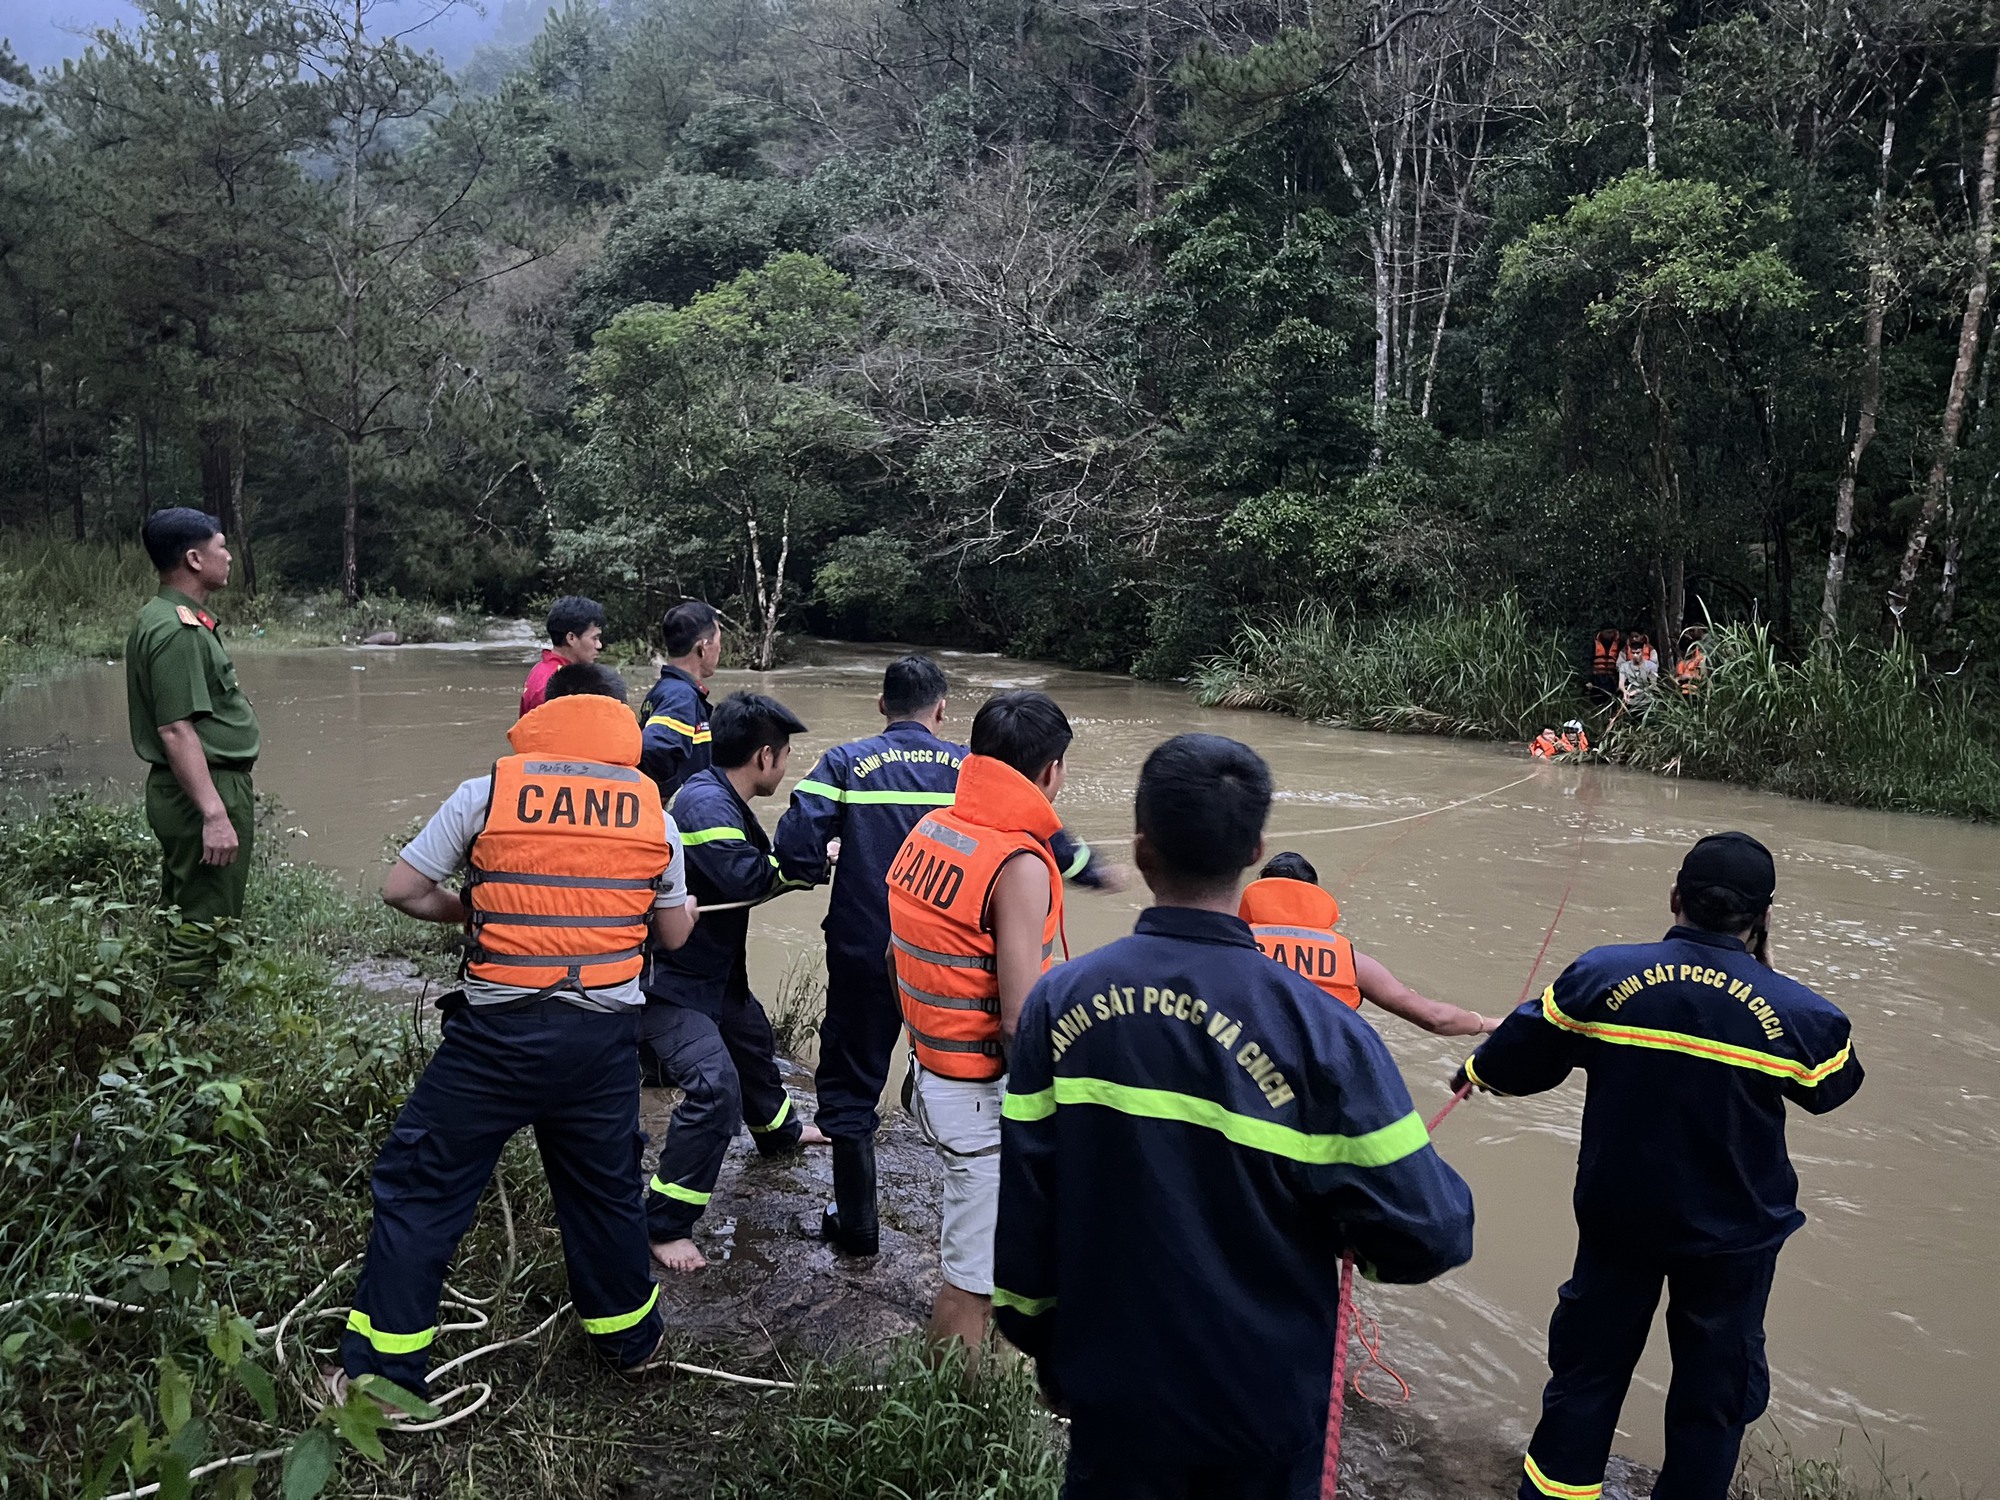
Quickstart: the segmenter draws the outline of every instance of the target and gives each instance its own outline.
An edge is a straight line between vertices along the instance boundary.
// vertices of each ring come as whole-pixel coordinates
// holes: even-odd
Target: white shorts
[[[986,1297],[992,1294],[994,1245],[1000,1178],[1001,1117],[1006,1080],[974,1081],[952,1079],[927,1072],[913,1062],[916,1082],[912,1113],[923,1139],[940,1148],[945,1169],[940,1250],[944,1281],[964,1292]]]

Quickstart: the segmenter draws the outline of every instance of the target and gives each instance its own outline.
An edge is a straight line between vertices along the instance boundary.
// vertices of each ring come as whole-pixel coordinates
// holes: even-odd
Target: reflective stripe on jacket
[[[670,664],[664,667],[640,709],[644,746],[639,766],[658,784],[663,802],[669,801],[683,784],[711,764],[710,706],[706,689],[689,674]]]
[[[996,950],[990,912],[991,894],[1004,864],[1021,854],[1034,854],[1047,869],[1051,901],[1042,936],[1044,971],[1051,963],[1062,930],[1063,878],[1047,843],[1061,827],[1048,800],[1027,779],[999,760],[972,754],[962,763],[953,807],[934,810],[919,821],[892,862],[887,877],[891,940],[900,1002],[917,1060],[931,1072],[958,1079],[991,1080],[1003,1075]]]
[[[1238,914],[1249,925],[1258,947],[1265,955],[1290,968],[1348,1007],[1358,1009],[1362,1001],[1353,948],[1346,938],[1333,930],[1341,914],[1334,895],[1315,885],[1293,879],[1269,878],[1254,881],[1243,891]]]
[[[464,970],[468,977],[523,988],[601,988],[630,981],[638,975],[658,881],[672,856],[656,788],[636,768],[640,747],[639,728],[626,705],[602,696],[578,695],[549,701],[525,715],[508,735],[517,753],[496,762],[488,817],[470,852],[471,947]]]

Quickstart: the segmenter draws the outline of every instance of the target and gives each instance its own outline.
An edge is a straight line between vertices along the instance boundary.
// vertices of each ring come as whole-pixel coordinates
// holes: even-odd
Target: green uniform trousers
[[[253,850],[255,809],[251,772],[210,767],[212,781],[241,842],[236,858],[226,866],[203,865],[202,815],[168,767],[154,766],[147,779],[145,803],[148,821],[162,845],[161,906],[179,906],[184,921],[210,923],[242,917]]]

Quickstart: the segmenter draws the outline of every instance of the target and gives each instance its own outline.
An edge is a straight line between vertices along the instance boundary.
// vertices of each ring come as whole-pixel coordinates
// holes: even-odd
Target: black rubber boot
[[[873,1136],[857,1138],[835,1138],[831,1144],[836,1202],[824,1211],[821,1236],[838,1250],[850,1256],[875,1256],[878,1252],[877,1179]]]

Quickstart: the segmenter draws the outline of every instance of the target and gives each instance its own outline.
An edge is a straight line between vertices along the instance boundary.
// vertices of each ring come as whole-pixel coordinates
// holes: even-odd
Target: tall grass
[[[1574,664],[1557,634],[1532,627],[1513,595],[1476,609],[1363,621],[1325,606],[1308,606],[1290,618],[1241,627],[1229,652],[1199,664],[1192,691],[1204,705],[1271,709],[1357,728],[1471,737],[1531,737],[1544,726],[1584,712]]]
[[[1643,769],[1738,782],[1808,798],[1875,807],[1988,819],[2000,817],[2000,712],[1974,690],[1928,672],[1921,658],[1903,643],[1888,649],[1853,643],[1794,660],[1784,658],[1764,626],[1726,625],[1713,628],[1706,646],[1708,667],[1702,690],[1691,699],[1664,693],[1641,718],[1622,721],[1607,744],[1613,757]]]

